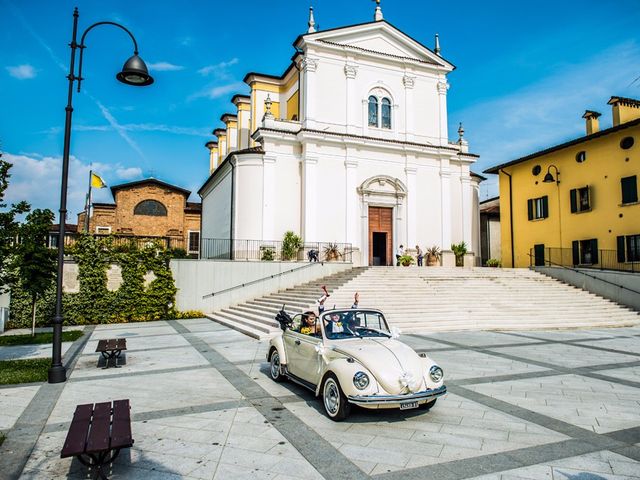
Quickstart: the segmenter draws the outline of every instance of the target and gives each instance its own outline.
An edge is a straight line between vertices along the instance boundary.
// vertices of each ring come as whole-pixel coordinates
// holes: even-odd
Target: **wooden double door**
[[[368,207],[369,231],[369,265],[381,265],[385,266],[394,265],[395,261],[393,254],[393,209],[385,207],[373,207]]]

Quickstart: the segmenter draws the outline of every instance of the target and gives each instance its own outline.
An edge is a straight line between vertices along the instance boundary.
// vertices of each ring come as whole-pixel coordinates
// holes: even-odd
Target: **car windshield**
[[[391,337],[388,326],[384,317],[380,312],[372,311],[368,311],[346,310],[346,311],[335,310],[325,313],[322,318],[325,334],[328,339],[338,339],[364,337]]]

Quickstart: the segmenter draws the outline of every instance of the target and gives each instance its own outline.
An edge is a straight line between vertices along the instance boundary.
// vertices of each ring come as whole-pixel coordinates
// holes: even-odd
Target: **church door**
[[[393,208],[374,207],[370,206],[368,209],[369,225],[369,265],[381,265],[386,266],[393,265],[392,245],[393,239]]]

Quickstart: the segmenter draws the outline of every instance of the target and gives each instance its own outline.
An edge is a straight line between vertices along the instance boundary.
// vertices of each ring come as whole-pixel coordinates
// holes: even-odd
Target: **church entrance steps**
[[[207,315],[209,319],[241,332],[251,337],[259,339],[266,338],[278,332],[279,328],[274,317],[284,304],[288,313],[293,315],[313,308],[316,301],[322,294],[321,287],[325,286],[330,293],[334,291],[340,286],[354,279],[365,271],[367,267],[358,267],[295,287],[291,288],[220,310]]]
[[[416,267],[359,267],[348,271],[236,305],[210,315],[212,319],[256,338],[264,338],[279,331],[274,318],[284,303],[289,313],[294,314],[310,309],[316,310],[315,301],[321,294],[320,286],[326,285],[331,295],[326,304],[327,308],[351,306],[355,292],[360,292],[360,306],[381,309],[392,324],[406,333],[424,333],[440,331],[479,330],[517,330],[625,326],[640,324],[640,314],[613,302],[528,269]]]

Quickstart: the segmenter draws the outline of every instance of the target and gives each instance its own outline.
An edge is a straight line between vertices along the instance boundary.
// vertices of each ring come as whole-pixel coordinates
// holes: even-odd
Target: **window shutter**
[[[593,208],[592,201],[592,187],[588,186],[586,186],[587,192],[588,204],[588,208],[591,209]]]
[[[622,196],[622,204],[630,203],[638,202],[637,185],[637,178],[634,174],[634,176],[622,178],[621,180]]]
[[[528,209],[528,219],[529,221],[533,220],[533,199],[528,199],[527,203]]]
[[[574,266],[579,264],[580,263],[579,252],[579,242],[577,241],[573,241],[572,244],[572,248],[573,264]]]
[[[577,211],[577,189],[571,189],[570,192],[570,197],[571,213],[576,213]]]
[[[542,218],[546,218],[549,216],[548,207],[548,196],[544,196],[543,198],[542,196]]]
[[[620,264],[625,262],[625,237],[623,236],[617,236],[617,260]]]
[[[599,263],[598,258],[598,243],[597,239],[592,239],[590,242],[592,264],[597,264]]]

